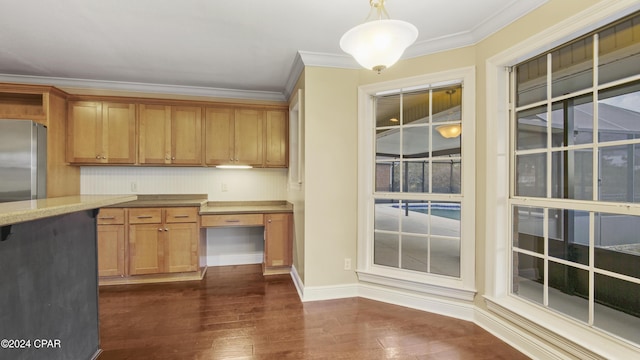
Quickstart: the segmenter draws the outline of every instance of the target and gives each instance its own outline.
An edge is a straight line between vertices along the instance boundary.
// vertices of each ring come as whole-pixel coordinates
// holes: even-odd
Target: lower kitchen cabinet
[[[292,215],[288,213],[275,213],[273,214],[265,214],[264,218],[265,224],[265,244],[263,270],[265,274],[276,272],[283,269],[288,270],[292,264]]]
[[[161,224],[140,224],[138,225],[130,225],[129,232],[129,271],[130,275],[156,274],[164,271],[164,231]]]
[[[199,224],[198,207],[139,208],[135,207],[124,209],[102,208],[98,219],[98,242],[99,274],[102,284],[132,283],[183,280],[190,280],[201,277],[201,271],[200,251],[204,251],[206,244],[202,243],[203,237]],[[115,220],[119,225],[112,224]],[[113,278],[118,276],[123,279]]]
[[[164,258],[165,271],[171,273],[197,271],[199,263],[198,250],[198,234],[199,232],[197,224],[183,223],[178,223],[174,224],[168,224],[166,228],[164,243]]]
[[[129,275],[135,275],[197,271],[199,267],[198,247],[199,239],[198,212],[197,208],[178,207],[174,208],[135,208],[129,210]]]
[[[125,255],[125,209],[106,208],[100,210],[97,220],[98,264],[98,275],[102,277],[109,276],[126,276]]]

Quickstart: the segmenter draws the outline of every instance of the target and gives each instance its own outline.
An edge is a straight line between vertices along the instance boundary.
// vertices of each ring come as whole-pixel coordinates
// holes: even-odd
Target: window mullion
[[[592,116],[593,124],[593,128],[592,173],[592,185],[593,183],[592,199],[596,202],[599,198],[600,189],[599,182],[600,175],[599,164],[599,117],[599,107],[598,103],[599,99],[598,88],[599,71],[598,67],[599,61],[598,57],[599,41],[598,34],[594,34],[593,49],[593,118]]]
[[[544,255],[544,259],[543,294],[543,303],[545,307],[549,307],[549,230],[548,226],[549,222],[549,208],[543,208],[543,227]]]
[[[594,322],[595,294],[595,275],[594,271],[595,265],[595,213],[590,211],[589,216],[589,269],[588,274],[589,278],[588,311],[588,325],[592,326]]]
[[[546,88],[547,96],[546,108],[547,122],[547,134],[546,165],[546,197],[551,199],[552,187],[552,154],[551,150],[552,138],[552,125],[553,121],[552,116],[552,55],[550,52],[547,56],[547,84]],[[546,280],[545,282],[545,290],[546,288]],[[546,265],[546,259],[545,261],[545,267]]]

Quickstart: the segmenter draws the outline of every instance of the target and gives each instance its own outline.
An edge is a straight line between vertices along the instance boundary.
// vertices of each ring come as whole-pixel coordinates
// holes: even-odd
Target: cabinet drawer
[[[129,211],[129,223],[132,224],[162,223],[162,209],[158,208],[130,208]]]
[[[97,225],[115,225],[124,224],[124,218],[125,220],[124,212],[125,210],[121,208],[101,208],[97,217]]]
[[[169,207],[165,209],[166,219],[166,223],[196,223],[198,214],[198,208],[192,207]]]
[[[238,226],[263,226],[264,223],[263,218],[263,214],[240,214],[236,215],[201,215],[201,227],[215,227]]]

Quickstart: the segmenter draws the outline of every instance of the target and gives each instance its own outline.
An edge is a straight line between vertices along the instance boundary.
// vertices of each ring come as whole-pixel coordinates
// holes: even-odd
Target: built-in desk
[[[207,266],[207,228],[264,227],[263,239],[264,243],[263,270],[264,275],[289,273],[292,263],[292,204],[284,201],[218,202],[207,201],[207,195],[138,195],[137,200],[102,209],[98,217],[98,245],[100,285],[107,285],[158,282],[201,280],[205,274]]]
[[[293,205],[284,201],[260,201],[256,202],[208,202],[200,208],[200,222],[202,228],[264,226],[264,252],[263,271],[265,275],[289,273],[292,263],[292,221]]]

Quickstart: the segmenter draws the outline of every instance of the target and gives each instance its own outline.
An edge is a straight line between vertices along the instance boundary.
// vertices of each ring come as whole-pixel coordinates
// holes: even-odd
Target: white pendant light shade
[[[368,19],[371,19],[373,13],[377,14],[377,18],[356,26],[345,33],[340,40],[340,47],[347,53],[353,56],[358,63],[365,68],[379,72],[396,63],[407,48],[416,41],[418,34],[417,28],[408,22],[390,19],[384,5],[385,0],[368,0],[371,8]]]
[[[358,63],[365,68],[378,71],[382,70],[391,66],[399,60],[406,48],[412,44],[417,39],[418,31],[414,25],[400,20],[384,19],[366,22],[351,29],[344,34],[340,41],[340,46],[343,51],[353,56]]]

